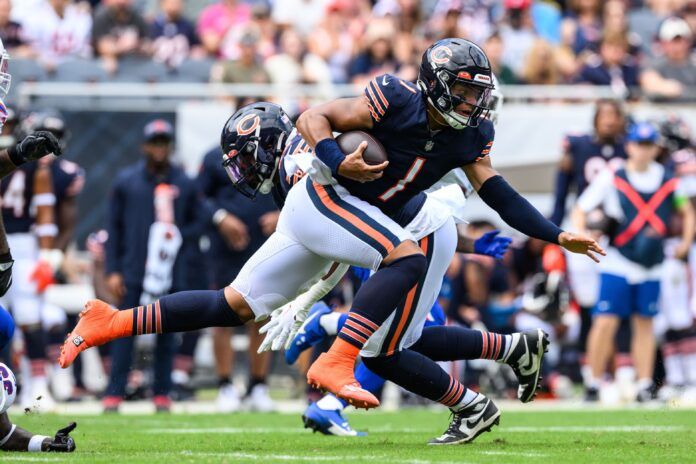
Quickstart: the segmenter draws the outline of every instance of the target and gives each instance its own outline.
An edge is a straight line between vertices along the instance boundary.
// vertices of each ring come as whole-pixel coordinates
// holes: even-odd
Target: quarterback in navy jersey
[[[297,120],[297,129],[321,161],[330,168],[338,184],[354,196],[371,204],[391,216],[422,190],[429,187],[454,168],[461,167],[481,199],[496,211],[506,223],[527,235],[560,245],[572,252],[586,254],[595,260],[604,250],[592,239],[563,231],[547,220],[511,187],[492,167],[489,156],[494,136],[492,124],[485,119],[493,86],[491,68],[488,58],[478,46],[464,39],[445,39],[435,43],[425,51],[420,68],[417,87],[390,75],[379,76],[370,82],[361,97],[335,100],[308,110]],[[363,343],[342,330],[330,351],[320,357],[308,371],[308,382],[332,391],[339,390],[336,379],[354,380],[347,375]],[[398,271],[392,268],[423,254],[412,242],[405,239],[386,256],[380,269],[360,290],[366,294],[374,288],[373,301],[385,300],[383,288],[393,287],[399,276],[421,273],[415,266]],[[344,132],[352,130],[366,130],[384,145],[389,159],[380,165],[371,166],[361,159],[366,143],[350,154],[343,154],[333,136],[333,131]],[[370,307],[361,308],[359,315],[366,326],[381,326],[380,305],[372,303]],[[315,184],[309,188],[316,190],[313,198],[321,199],[325,189]],[[355,308],[360,306],[356,295]]]

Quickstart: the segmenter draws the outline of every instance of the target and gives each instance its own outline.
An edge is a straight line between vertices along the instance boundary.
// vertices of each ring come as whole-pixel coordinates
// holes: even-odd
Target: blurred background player
[[[624,139],[625,135],[626,121],[622,103],[617,100],[600,100],[596,103],[593,121],[593,131],[587,134],[569,135],[564,139],[563,152],[556,175],[554,205],[551,220],[558,225],[563,224],[570,192],[574,191],[576,200],[596,176],[607,168],[614,171],[623,166],[626,156]],[[585,343],[591,322],[591,309],[596,303],[599,293],[599,269],[592,264],[571,254],[566,254],[568,278],[574,300],[579,304],[582,321],[582,332],[579,339],[581,353],[585,352]],[[587,228],[598,240],[605,231],[597,230],[596,224],[601,224],[604,215],[598,210],[588,214]],[[630,331],[625,326],[621,332],[622,341],[621,346],[627,350]],[[584,366],[584,355],[581,355],[580,363]]]
[[[198,178],[199,185],[205,198],[206,219],[209,226],[207,232],[210,239],[210,251],[207,255],[209,261],[210,289],[221,289],[234,280],[244,264],[275,230],[279,212],[271,195],[261,195],[250,201],[230,184],[230,179],[220,161],[223,157],[221,149],[217,147],[206,154]],[[232,371],[234,363],[234,355],[230,342],[233,328],[213,328],[213,339],[219,390],[216,402],[219,412],[235,412],[241,405],[238,389],[232,384]],[[258,332],[260,325],[252,324],[247,329],[249,340],[249,376],[246,396],[252,409],[267,412],[274,408],[266,381],[270,364],[270,353],[257,353],[258,348],[263,338]]]
[[[682,221],[672,221],[670,225],[670,237],[665,244],[665,260],[661,283],[660,313],[656,321],[656,331],[662,334],[664,339],[661,349],[665,372],[665,385],[659,390],[659,398],[663,400],[680,400],[693,401],[696,397],[696,299],[694,289],[694,265],[696,261],[696,247],[692,246],[687,260],[676,258],[675,253],[680,241],[679,235],[683,226]],[[662,156],[667,169],[671,169],[680,180],[680,188],[687,197],[693,206],[696,201],[696,155],[691,131],[686,122],[676,115],[672,114],[660,121],[660,130],[662,138]]]
[[[672,255],[682,260],[687,257],[693,241],[695,219],[692,205],[680,189],[678,179],[660,164],[655,161],[660,151],[658,143],[659,133],[650,123],[637,123],[631,126],[627,138],[628,159],[624,167],[616,171],[606,170],[596,177],[580,197],[573,214],[573,220],[577,230],[584,230],[587,212],[601,206],[607,215],[618,223],[611,237],[606,259],[601,264],[601,279],[599,299],[593,311],[593,323],[588,337],[587,354],[592,376],[586,383],[586,400],[597,402],[602,379],[613,348],[613,340],[621,320],[630,318],[632,327],[631,353],[637,376],[637,400],[646,402],[653,397],[653,375],[655,344],[652,319],[657,315],[665,240],[667,236],[667,226],[673,213],[678,212],[683,218],[682,238]]]
[[[198,243],[199,232],[197,211],[199,202],[196,185],[171,159],[173,147],[173,127],[165,120],[154,120],[145,126],[142,147],[144,159],[120,171],[114,181],[111,193],[106,261],[107,285],[119,308],[127,308],[147,305],[162,295],[179,288],[187,288],[186,263],[177,258],[185,255],[185,248]],[[124,338],[111,343],[111,368],[109,382],[103,402],[105,411],[116,411],[124,396],[132,360],[133,338]],[[173,333],[157,334],[154,368],[153,400],[158,411],[169,411],[170,405],[172,360],[176,347],[176,338]],[[137,328],[140,333],[153,333],[152,327],[141,320]]]

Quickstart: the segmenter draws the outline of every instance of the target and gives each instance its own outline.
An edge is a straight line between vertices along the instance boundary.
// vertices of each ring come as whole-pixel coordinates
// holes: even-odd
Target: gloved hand
[[[510,237],[497,237],[501,230],[493,230],[483,234],[481,237],[474,241],[474,253],[490,256],[500,260],[504,256],[512,240]]]
[[[271,314],[269,322],[259,329],[259,333],[266,335],[258,350],[258,354],[269,350],[276,351],[285,345],[294,326],[297,306],[291,302],[273,311]]]
[[[27,136],[22,140],[8,150],[10,157],[15,165],[20,165],[26,162],[39,159],[51,153],[59,157],[62,153],[62,149],[58,140],[53,134],[47,131],[37,131],[32,134]]]
[[[48,448],[44,451],[55,452],[73,452],[76,448],[74,439],[68,435],[78,426],[74,421],[62,429],[58,430],[53,440],[48,444]]]

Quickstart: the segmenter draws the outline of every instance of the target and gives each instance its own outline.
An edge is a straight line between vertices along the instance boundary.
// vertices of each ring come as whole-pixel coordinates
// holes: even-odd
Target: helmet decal
[[[247,135],[253,132],[260,124],[261,120],[258,114],[250,114],[240,119],[237,124],[236,129],[239,135]],[[248,121],[252,121],[249,127],[244,127]]]
[[[436,64],[444,64],[449,62],[452,56],[452,52],[450,48],[443,45],[444,46],[439,46],[433,49],[431,53],[431,61]]]

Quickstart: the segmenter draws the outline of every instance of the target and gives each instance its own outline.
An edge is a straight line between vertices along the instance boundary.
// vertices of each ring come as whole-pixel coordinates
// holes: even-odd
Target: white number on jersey
[[[7,187],[6,191],[2,197],[2,209],[12,209],[15,217],[22,217],[24,213],[25,202],[26,174],[23,170],[19,170],[14,172]]]

